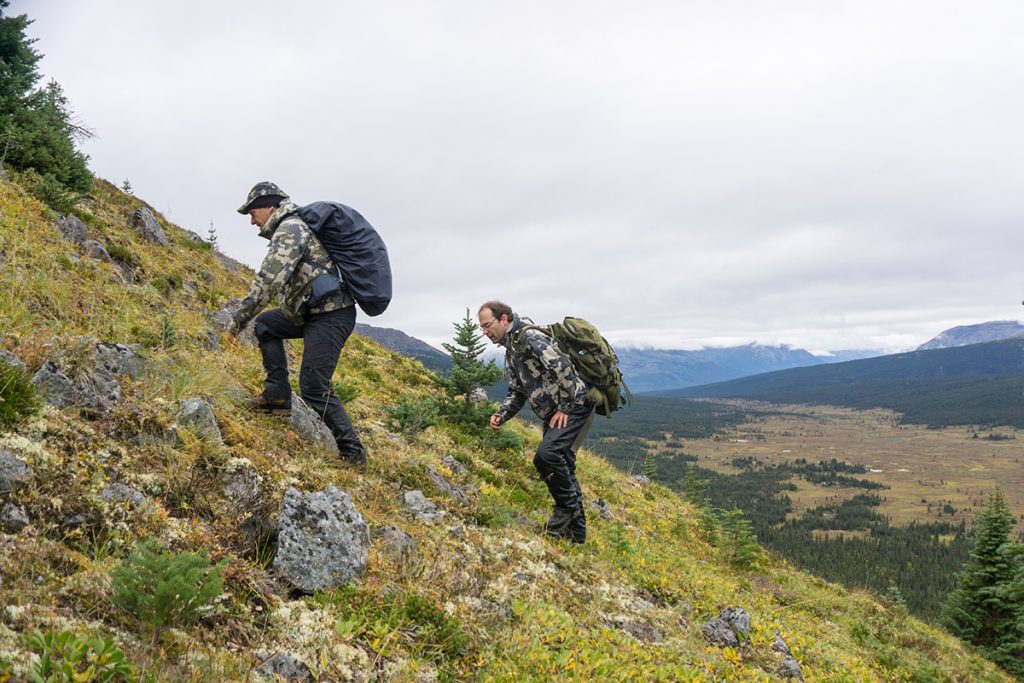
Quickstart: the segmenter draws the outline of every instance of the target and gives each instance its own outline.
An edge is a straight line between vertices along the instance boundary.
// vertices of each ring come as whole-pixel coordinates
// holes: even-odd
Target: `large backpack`
[[[365,218],[355,209],[339,203],[319,201],[303,206],[296,211],[296,215],[308,225],[341,272],[343,283],[360,307],[367,315],[376,316],[384,312],[392,299],[392,277],[387,248],[379,234]]]
[[[593,324],[581,318],[567,317],[561,322],[545,326],[529,325],[518,331],[512,345],[519,351],[529,347],[525,344],[524,335],[527,330],[538,330],[553,339],[561,351],[569,356],[579,378],[589,386],[588,397],[595,401],[597,414],[610,417],[612,412],[631,402],[632,396],[622,377],[615,352]]]

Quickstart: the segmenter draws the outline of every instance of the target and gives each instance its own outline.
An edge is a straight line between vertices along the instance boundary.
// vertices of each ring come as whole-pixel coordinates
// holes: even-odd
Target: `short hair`
[[[503,302],[497,300],[493,300],[482,304],[478,310],[478,314],[488,308],[496,319],[500,319],[502,315],[507,316],[508,320],[512,320],[514,315],[510,306]]]

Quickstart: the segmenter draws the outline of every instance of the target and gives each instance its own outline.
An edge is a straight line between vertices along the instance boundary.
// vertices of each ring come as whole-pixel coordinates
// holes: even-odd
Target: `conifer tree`
[[[453,324],[455,329],[454,343],[444,343],[443,347],[448,353],[452,362],[452,368],[443,383],[448,399],[446,406],[450,415],[458,422],[473,423],[477,422],[472,400],[474,390],[489,386],[501,378],[502,373],[493,360],[485,362],[481,359],[486,347],[483,342],[476,323],[472,318],[467,307],[465,318]]]
[[[1020,677],[1024,677],[1024,588],[1024,549],[1019,542],[1009,540],[1015,519],[1007,507],[1002,491],[998,488],[990,496],[987,504],[975,521],[975,544],[969,561],[958,576],[957,586],[943,607],[943,620],[950,631],[962,639],[982,648],[989,657]]]

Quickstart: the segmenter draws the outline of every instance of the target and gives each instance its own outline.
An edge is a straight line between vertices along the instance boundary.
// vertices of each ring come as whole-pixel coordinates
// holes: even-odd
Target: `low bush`
[[[439,405],[432,399],[405,398],[387,411],[388,428],[397,431],[410,434],[420,432],[431,426],[437,425],[440,418]]]
[[[44,635],[37,633],[27,638],[28,646],[39,655],[39,660],[32,665],[30,680],[34,683],[80,682],[87,683],[115,683],[135,680],[133,667],[125,658],[123,651],[108,637],[81,637],[70,631],[51,631]],[[2,672],[2,661],[0,661],[0,672]]]
[[[39,410],[40,403],[30,379],[26,373],[20,369],[9,364],[0,357],[0,432],[9,430]]]

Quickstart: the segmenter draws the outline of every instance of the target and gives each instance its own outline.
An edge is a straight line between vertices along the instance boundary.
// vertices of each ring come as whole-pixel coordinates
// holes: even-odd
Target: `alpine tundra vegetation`
[[[171,224],[141,200],[100,179],[68,215],[55,214],[12,175],[0,183],[0,345],[4,349],[2,398],[7,407],[0,445],[0,680],[90,680],[223,681],[292,676],[292,680],[618,680],[765,681],[787,676],[819,681],[1010,681],[1010,677],[962,642],[868,592],[852,591],[810,576],[760,549],[738,564],[727,534],[710,533],[702,509],[643,477],[630,478],[590,452],[581,451],[579,467],[592,528],[586,544],[575,546],[537,534],[549,511],[547,492],[530,464],[540,431],[520,421],[507,426],[519,439],[489,440],[442,412],[417,429],[393,431],[395,406],[446,397],[436,374],[355,334],[332,381],[376,456],[362,473],[341,465],[311,420],[260,415],[245,408],[245,398],[259,388],[263,370],[244,333],[236,339],[213,331],[226,305],[243,294],[252,274],[193,233]],[[334,527],[343,527],[349,541],[338,542]]]

